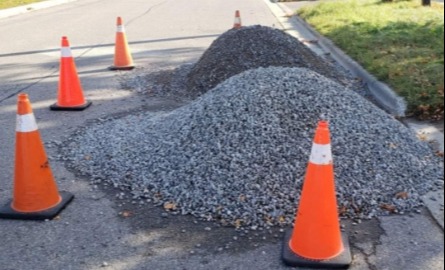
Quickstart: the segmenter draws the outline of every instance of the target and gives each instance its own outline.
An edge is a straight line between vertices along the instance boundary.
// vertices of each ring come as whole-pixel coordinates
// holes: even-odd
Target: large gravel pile
[[[339,203],[343,215],[356,218],[367,218],[393,211],[401,212],[414,210],[422,204],[419,196],[432,189],[443,187],[443,166],[427,145],[417,140],[411,131],[357,94],[310,70],[297,68],[261,68],[234,76],[191,103],[172,112],[158,113],[146,113],[103,122],[80,131],[65,144],[64,153],[70,167],[90,177],[95,183],[104,182],[111,183],[116,187],[131,189],[135,198],[162,205],[171,211],[238,226],[258,227],[291,224],[295,215],[296,205],[310,154],[315,127],[321,117],[330,119]]]
[[[262,26],[251,26],[238,29],[232,29],[220,36],[209,48],[195,65],[188,75],[187,85],[190,92],[200,94],[204,93],[213,88],[220,83],[233,76],[248,70],[263,67],[279,66],[280,67],[301,67],[308,68],[345,85],[348,81],[343,73],[340,73],[338,68],[334,68],[332,64],[314,54],[311,50],[298,40],[284,32],[280,30]]]

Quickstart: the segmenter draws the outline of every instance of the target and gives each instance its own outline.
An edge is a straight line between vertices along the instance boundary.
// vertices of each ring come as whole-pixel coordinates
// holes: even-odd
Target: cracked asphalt
[[[0,150],[0,204],[6,203],[11,196],[13,173],[16,97],[19,92],[29,93],[54,174],[61,190],[67,190],[75,194],[76,198],[56,220],[47,222],[32,222],[0,220],[0,270],[103,269],[124,270],[154,269],[158,270],[241,269],[275,270],[290,269],[281,263],[280,253],[284,228],[277,228],[271,231],[258,231],[243,235],[230,228],[223,228],[213,223],[198,221],[192,217],[166,215],[159,207],[134,205],[131,197],[111,187],[89,185],[87,179],[80,178],[65,168],[64,164],[56,159],[58,148],[54,146],[71,135],[77,128],[91,123],[96,119],[114,115],[124,115],[141,110],[170,110],[182,105],[181,100],[153,99],[119,89],[118,74],[107,70],[112,61],[116,16],[122,16],[126,23],[127,35],[137,66],[164,67],[175,66],[196,61],[213,40],[232,26],[234,11],[240,9],[244,25],[259,24],[281,28],[280,20],[271,11],[267,2],[262,0],[215,0],[209,1],[191,0],[185,1],[163,0],[78,0],[61,5],[0,19],[0,39],[7,42],[0,42]],[[391,216],[358,223],[344,220],[345,229],[350,235],[354,258],[352,269],[409,269],[430,270],[443,269],[443,229],[427,210],[420,213],[403,216]],[[86,96],[95,103],[91,108],[82,112],[51,112],[47,107],[54,103],[57,89],[60,36],[69,36]]]

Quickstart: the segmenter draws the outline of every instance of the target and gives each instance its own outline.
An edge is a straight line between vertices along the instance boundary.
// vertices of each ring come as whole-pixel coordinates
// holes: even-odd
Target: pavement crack
[[[376,255],[376,244],[373,244],[373,252],[370,254],[369,254],[362,248],[358,246],[354,245],[352,245],[355,249],[359,251],[364,256],[365,260],[365,261],[367,265],[370,270],[378,270],[378,268],[372,263],[371,262],[369,258]]]
[[[149,7],[145,12],[138,16],[128,21],[127,25],[130,25],[137,20],[142,17],[148,14],[154,9],[167,3],[171,1],[169,0],[165,0],[161,2],[160,2]]]
[[[369,270],[378,270],[378,266],[374,264],[372,258],[377,258],[377,250],[378,246],[382,245],[382,236],[386,235],[386,232],[383,228],[379,219],[373,219],[367,223],[363,223],[363,227],[357,229],[356,233],[353,237],[354,240],[351,241],[351,245],[354,249],[362,254],[364,258],[364,260]]]
[[[382,245],[382,243],[381,239],[382,235],[386,235],[386,232],[382,226],[380,220],[377,219],[378,229],[379,229],[381,233],[378,238],[378,240],[372,242],[372,250],[371,254],[367,256],[365,254],[365,260],[371,270],[378,270],[377,266],[373,264],[370,260],[370,257],[373,256],[377,257],[377,247],[381,245]]]

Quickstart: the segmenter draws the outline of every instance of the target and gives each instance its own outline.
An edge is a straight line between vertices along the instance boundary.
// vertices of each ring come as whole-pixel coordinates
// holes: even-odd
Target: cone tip
[[[64,36],[62,38],[62,47],[69,47],[69,44],[68,37]]]
[[[117,25],[119,26],[123,24],[123,22],[122,17],[118,16],[120,17],[117,17]]]
[[[24,93],[20,93],[18,96],[18,100],[21,101],[27,101],[28,99],[28,94]]]
[[[319,121],[318,126],[316,130],[316,134],[314,139],[314,143],[319,144],[326,145],[331,143],[330,139],[329,122],[325,120],[321,120],[323,121]]]
[[[326,120],[323,120],[319,121],[319,125],[318,123],[319,128],[329,128],[329,122]]]
[[[32,109],[28,94],[24,93],[20,93],[18,96],[17,110],[17,114],[19,115],[23,115],[27,114],[32,113]]]

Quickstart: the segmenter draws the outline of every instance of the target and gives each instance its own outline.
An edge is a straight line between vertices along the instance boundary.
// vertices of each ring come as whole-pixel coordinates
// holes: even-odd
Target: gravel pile
[[[135,72],[122,74],[119,80],[122,88],[158,97],[181,98],[189,98],[193,99],[213,88],[230,77],[251,69],[274,66],[289,67],[303,67],[311,69],[344,85],[365,96],[368,94],[361,81],[357,80],[341,67],[316,55],[297,39],[280,30],[262,26],[249,26],[238,30],[232,29],[217,38],[196,64],[187,64],[174,68],[167,68],[158,69],[153,66],[138,68]]]
[[[200,94],[205,93],[227,79],[248,70],[263,67],[301,67],[308,68],[322,75],[335,80],[345,85],[349,83],[344,73],[339,72],[339,68],[319,57],[301,42],[281,30],[263,26],[251,26],[238,29],[232,29],[225,33],[216,40],[214,42],[195,65],[188,75],[187,85],[189,92]]]
[[[422,205],[420,196],[428,191],[443,187],[443,165],[426,144],[417,140],[411,131],[353,91],[345,91],[343,86],[307,69],[273,68],[251,70],[230,78],[191,103],[172,112],[146,113],[102,122],[79,131],[63,145],[64,157],[70,167],[87,176],[95,183],[107,183],[119,188],[131,190],[135,200],[163,205],[165,209],[178,214],[190,214],[206,220],[216,220],[223,224],[254,229],[276,225],[288,225],[293,222],[300,191],[311,149],[316,124],[321,117],[330,120],[339,204],[343,215],[354,218],[370,218],[378,215],[415,210]]]
[[[142,67],[131,73],[123,73],[118,77],[121,88],[135,91],[139,93],[148,94],[149,96],[166,97],[176,99],[181,99],[185,97],[194,97],[194,95],[190,95],[187,89],[186,82],[187,84],[187,77],[194,65],[192,64],[185,64],[175,68],[158,68],[151,66]]]

